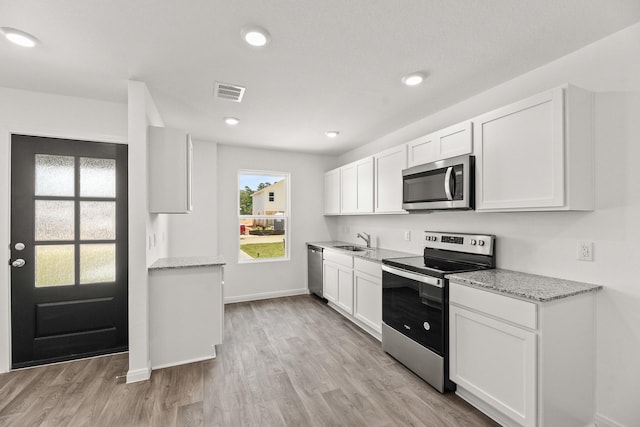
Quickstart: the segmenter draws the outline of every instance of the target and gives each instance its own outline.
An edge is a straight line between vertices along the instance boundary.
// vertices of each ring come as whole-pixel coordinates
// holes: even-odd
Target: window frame
[[[237,174],[236,197],[236,210],[238,217],[236,230],[240,230],[241,221],[246,219],[265,220],[284,219],[285,252],[284,256],[276,258],[265,258],[243,259],[240,257],[241,247],[241,240],[238,233],[237,246],[237,260],[238,264],[249,264],[275,262],[283,262],[290,261],[291,257],[291,184],[291,174],[287,172],[246,169],[238,169]],[[240,215],[240,195],[239,197],[241,175],[248,175],[271,176],[279,178],[283,177],[286,182],[285,196],[286,200],[284,215]]]

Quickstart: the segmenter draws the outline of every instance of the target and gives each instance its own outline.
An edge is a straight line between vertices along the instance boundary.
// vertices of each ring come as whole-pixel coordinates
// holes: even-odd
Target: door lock
[[[17,259],[12,262],[11,261],[11,266],[17,268],[23,267],[26,263],[24,259]]]

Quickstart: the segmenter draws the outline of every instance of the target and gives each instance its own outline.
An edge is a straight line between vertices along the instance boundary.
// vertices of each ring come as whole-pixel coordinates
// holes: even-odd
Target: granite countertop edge
[[[513,296],[538,302],[547,302],[570,297],[589,292],[595,292],[603,289],[601,285],[592,284],[509,270],[501,269],[491,269],[471,272],[450,274],[445,277],[462,284],[491,291],[509,296]]]
[[[201,267],[209,267],[224,266],[226,262],[223,256],[194,256],[192,257],[177,257],[161,258],[156,261],[150,266],[148,268],[149,271],[170,269],[196,268]]]
[[[381,248],[367,248],[364,246],[349,242],[337,241],[324,241],[322,242],[306,242],[307,246],[315,246],[330,250],[355,257],[379,263],[382,263],[382,259],[393,258],[410,257],[417,256],[417,254],[409,253]],[[348,251],[333,247],[339,245],[349,245],[356,246],[363,249],[363,251]]]

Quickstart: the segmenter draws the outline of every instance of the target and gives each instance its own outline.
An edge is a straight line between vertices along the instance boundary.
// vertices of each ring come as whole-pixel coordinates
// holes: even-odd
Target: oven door
[[[403,209],[410,211],[415,210],[468,209],[474,209],[473,186],[474,156],[463,156],[455,158],[443,160],[403,170]]]
[[[382,264],[383,274],[383,320],[385,324],[439,355],[444,356],[445,350],[445,320],[444,315],[445,293],[444,280],[399,269]]]

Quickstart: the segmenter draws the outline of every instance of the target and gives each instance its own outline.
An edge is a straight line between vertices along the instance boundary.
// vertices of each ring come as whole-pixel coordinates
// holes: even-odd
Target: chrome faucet
[[[357,238],[361,238],[366,242],[366,246],[367,248],[371,248],[371,236],[368,234],[364,232],[357,234]]]

